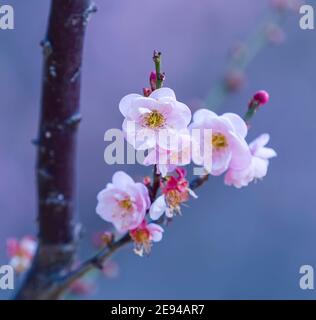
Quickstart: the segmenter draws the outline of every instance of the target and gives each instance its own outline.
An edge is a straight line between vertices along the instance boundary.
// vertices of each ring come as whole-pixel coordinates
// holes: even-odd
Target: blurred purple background
[[[316,157],[315,138],[316,31],[301,31],[298,26],[299,14],[294,12],[285,23],[286,41],[282,46],[272,46],[264,50],[248,68],[247,84],[242,91],[229,97],[219,111],[230,111],[242,114],[251,95],[256,89],[267,89],[271,95],[271,101],[254,120],[249,140],[266,131],[272,135],[270,145],[278,151],[278,157],[272,160],[267,177],[262,181],[240,190],[224,186],[222,177],[212,178],[208,184],[198,191],[199,200],[190,202],[190,208],[184,209],[183,217],[176,219],[168,229],[162,242],[154,246],[151,257],[142,259],[134,255],[130,249],[123,250],[113,258],[120,264],[120,277],[110,280],[102,277],[97,293],[90,297],[99,299],[122,298],[136,299],[145,298],[263,299],[315,299],[315,291],[304,291],[299,288],[299,266],[311,263],[316,269],[316,202],[314,181]],[[123,95],[141,90],[147,83],[148,74],[153,69],[151,58],[153,48],[163,51],[163,68],[167,75],[166,85],[174,89],[180,101],[187,103],[204,100],[212,86],[224,72],[228,49],[235,43],[246,38],[269,9],[269,1],[237,0],[199,0],[195,1],[167,0],[110,1],[96,0],[99,11],[90,21],[85,47],[81,109],[83,118],[79,133],[78,172],[78,215],[86,230],[86,236],[82,242],[82,258],[90,256],[89,244],[91,232],[104,228],[104,223],[95,215],[96,194],[111,178],[114,171],[123,168],[136,177],[151,173],[149,168],[137,166],[109,166],[104,163],[103,154],[105,146],[103,136],[106,129],[121,126],[122,117],[118,109],[118,102]],[[30,141],[36,136],[38,123],[42,58],[39,43],[45,34],[49,4],[49,0],[6,0],[15,8],[15,31],[0,31],[0,210],[1,214],[0,235],[0,265],[6,263],[5,242],[8,237],[36,233],[36,190],[34,174],[35,150]],[[0,290],[0,298],[8,297],[9,293]]]

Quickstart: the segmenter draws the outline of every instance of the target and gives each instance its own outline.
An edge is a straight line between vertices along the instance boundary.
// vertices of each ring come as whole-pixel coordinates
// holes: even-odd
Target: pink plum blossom
[[[141,183],[135,183],[131,177],[122,171],[118,171],[113,176],[112,183],[107,184],[106,188],[100,191],[97,196],[98,202],[96,211],[99,216],[106,221],[114,224],[115,228],[121,233],[134,229],[140,225],[144,218],[147,210],[150,206],[150,201],[147,187]]]
[[[31,236],[25,236],[20,240],[13,238],[9,238],[7,241],[7,252],[10,259],[9,263],[14,269],[17,273],[21,273],[27,270],[31,266],[31,262],[37,248],[37,241]]]
[[[123,131],[128,142],[137,150],[144,150],[154,148],[158,145],[168,149],[168,145],[166,145],[166,141],[160,141],[159,136],[163,130],[163,133],[168,136],[173,136],[183,129],[186,129],[191,120],[191,111],[186,105],[176,100],[175,94],[173,90],[168,88],[161,88],[154,91],[147,97],[142,96],[138,94],[130,94],[122,98],[119,104],[119,108],[125,119],[123,123]]]
[[[194,113],[192,124],[190,126],[191,130],[196,129],[200,130],[202,145],[206,143],[208,138],[212,151],[212,157],[208,160],[203,158],[204,163],[203,164],[204,168],[213,175],[220,175],[226,171],[229,168],[240,170],[249,166],[251,159],[250,151],[248,145],[245,140],[248,130],[245,121],[236,114],[232,113],[226,113],[220,116],[210,110],[204,109],[200,109]],[[208,137],[204,134],[205,129],[212,129],[212,136]],[[199,165],[201,163],[195,163]]]
[[[262,134],[252,142],[249,146],[252,156],[249,166],[241,170],[237,170],[230,168],[227,172],[225,176],[225,184],[230,185],[234,185],[237,189],[248,185],[252,181],[258,179],[262,179],[267,173],[269,163],[269,159],[277,155],[275,151],[271,148],[264,147],[269,141],[270,138],[268,134]]]
[[[157,242],[161,241],[163,234],[164,231],[162,227],[154,223],[149,223],[149,225],[145,219],[136,229],[130,231],[130,235],[135,244],[135,247],[134,252],[142,257],[144,253],[148,255],[149,254],[151,250],[152,242]]]
[[[196,198],[197,197],[193,191],[189,187],[189,183],[185,177],[186,173],[184,169],[176,168],[177,177],[173,176],[167,176],[166,181],[162,187],[162,192],[163,194],[156,199],[151,206],[149,211],[151,219],[157,220],[165,213],[167,218],[171,218],[177,214],[181,214],[181,210],[180,205],[183,203],[188,201],[190,195]]]

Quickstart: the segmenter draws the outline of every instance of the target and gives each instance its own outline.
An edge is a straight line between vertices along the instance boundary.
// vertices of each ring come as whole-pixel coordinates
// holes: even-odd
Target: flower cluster
[[[152,184],[150,178],[145,177],[142,183],[136,182],[128,175],[121,171],[114,173],[112,180],[97,196],[98,201],[96,212],[104,220],[113,224],[119,234],[128,232],[135,245],[134,251],[140,255],[149,254],[153,242],[161,241],[164,229],[159,225],[181,213],[181,204],[188,201],[190,196],[197,198],[186,178],[186,171],[180,167],[193,163],[199,167],[205,175],[217,176],[225,174],[224,180],[226,185],[232,185],[238,188],[246,186],[252,181],[263,178],[266,174],[270,158],[275,157],[276,153],[273,149],[265,147],[269,140],[269,134],[263,134],[250,144],[246,142],[249,127],[247,123],[262,105],[268,103],[269,97],[267,91],[259,91],[254,95],[249,104],[248,110],[244,118],[234,113],[225,113],[220,116],[206,108],[199,109],[192,115],[188,106],[178,100],[173,90],[169,88],[157,88],[157,79],[164,79],[161,74],[151,73],[150,78],[150,88],[144,88],[144,96],[137,94],[130,94],[122,98],[119,104],[119,109],[124,117],[122,128],[126,139],[136,150],[143,150],[148,151],[143,163],[145,166],[154,165],[155,176]]]

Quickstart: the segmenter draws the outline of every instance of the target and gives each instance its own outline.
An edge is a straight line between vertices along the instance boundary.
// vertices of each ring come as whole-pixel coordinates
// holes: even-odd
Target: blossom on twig
[[[252,156],[251,161],[249,166],[242,170],[237,170],[230,168],[225,176],[225,184],[229,185],[233,185],[238,188],[246,186],[251,182],[257,179],[261,179],[266,176],[269,163],[269,159],[274,157],[277,155],[274,149],[265,147],[265,145],[269,142],[270,136],[267,134],[262,134],[252,142],[249,146]]]
[[[135,182],[131,177],[122,171],[118,171],[113,176],[112,183],[107,184],[106,188],[99,192],[97,197],[98,203],[96,211],[99,216],[106,221],[113,223],[116,229],[120,232],[125,232],[138,227],[145,217],[146,212],[150,205],[148,190],[144,184]]]
[[[122,98],[119,104],[119,108],[125,119],[122,126],[127,141],[137,150],[144,150],[154,148],[158,145],[161,147],[168,149],[168,147],[163,139],[159,139],[159,131],[163,129],[166,133],[166,135],[171,136],[177,134],[179,130],[186,129],[191,119],[191,111],[186,105],[176,100],[176,96],[173,90],[168,88],[162,88],[154,91],[147,97],[136,94],[130,94]]]
[[[204,129],[212,129],[212,135],[209,142],[212,148],[212,157],[209,161],[209,163],[205,163],[205,157],[203,157],[204,161],[204,166],[207,171],[211,168],[210,173],[215,176],[220,175],[225,172],[228,168],[232,168],[240,170],[246,168],[249,164],[251,160],[251,155],[248,145],[245,140],[248,131],[246,123],[237,114],[231,113],[226,113],[219,117],[216,113],[206,109],[200,109],[194,113],[193,122],[190,126],[191,129],[200,129],[201,141],[206,140]]]
[[[177,176],[168,176],[162,186],[162,195],[157,198],[151,206],[150,211],[150,216],[152,220],[157,220],[165,213],[167,218],[172,218],[177,214],[181,214],[181,209],[180,205],[185,202],[189,201],[189,196],[197,197],[193,191],[189,187],[189,183],[185,177],[186,173],[184,169],[178,168],[176,170]]]
[[[144,254],[148,255],[149,254],[151,250],[152,242],[157,242],[161,241],[162,237],[164,231],[162,227],[157,224],[153,223],[148,224],[146,220],[144,220],[138,227],[133,230],[130,231],[130,235],[135,245],[134,252],[140,256],[143,256]]]

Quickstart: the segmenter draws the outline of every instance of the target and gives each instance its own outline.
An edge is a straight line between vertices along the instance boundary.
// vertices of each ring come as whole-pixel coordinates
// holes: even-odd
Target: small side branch
[[[59,294],[63,293],[72,283],[90,271],[95,268],[102,269],[106,261],[117,251],[132,241],[130,236],[128,233],[113,243],[107,246],[91,258],[83,263],[75,270],[69,274],[64,277],[59,283]],[[209,176],[208,174],[198,177],[190,182],[190,189],[194,190],[200,187],[208,181]],[[154,198],[152,200],[153,202],[156,198],[158,189],[154,188],[155,192]],[[154,173],[154,177],[156,177],[154,180],[153,185],[155,185],[155,180],[160,180],[157,178],[158,175]]]

